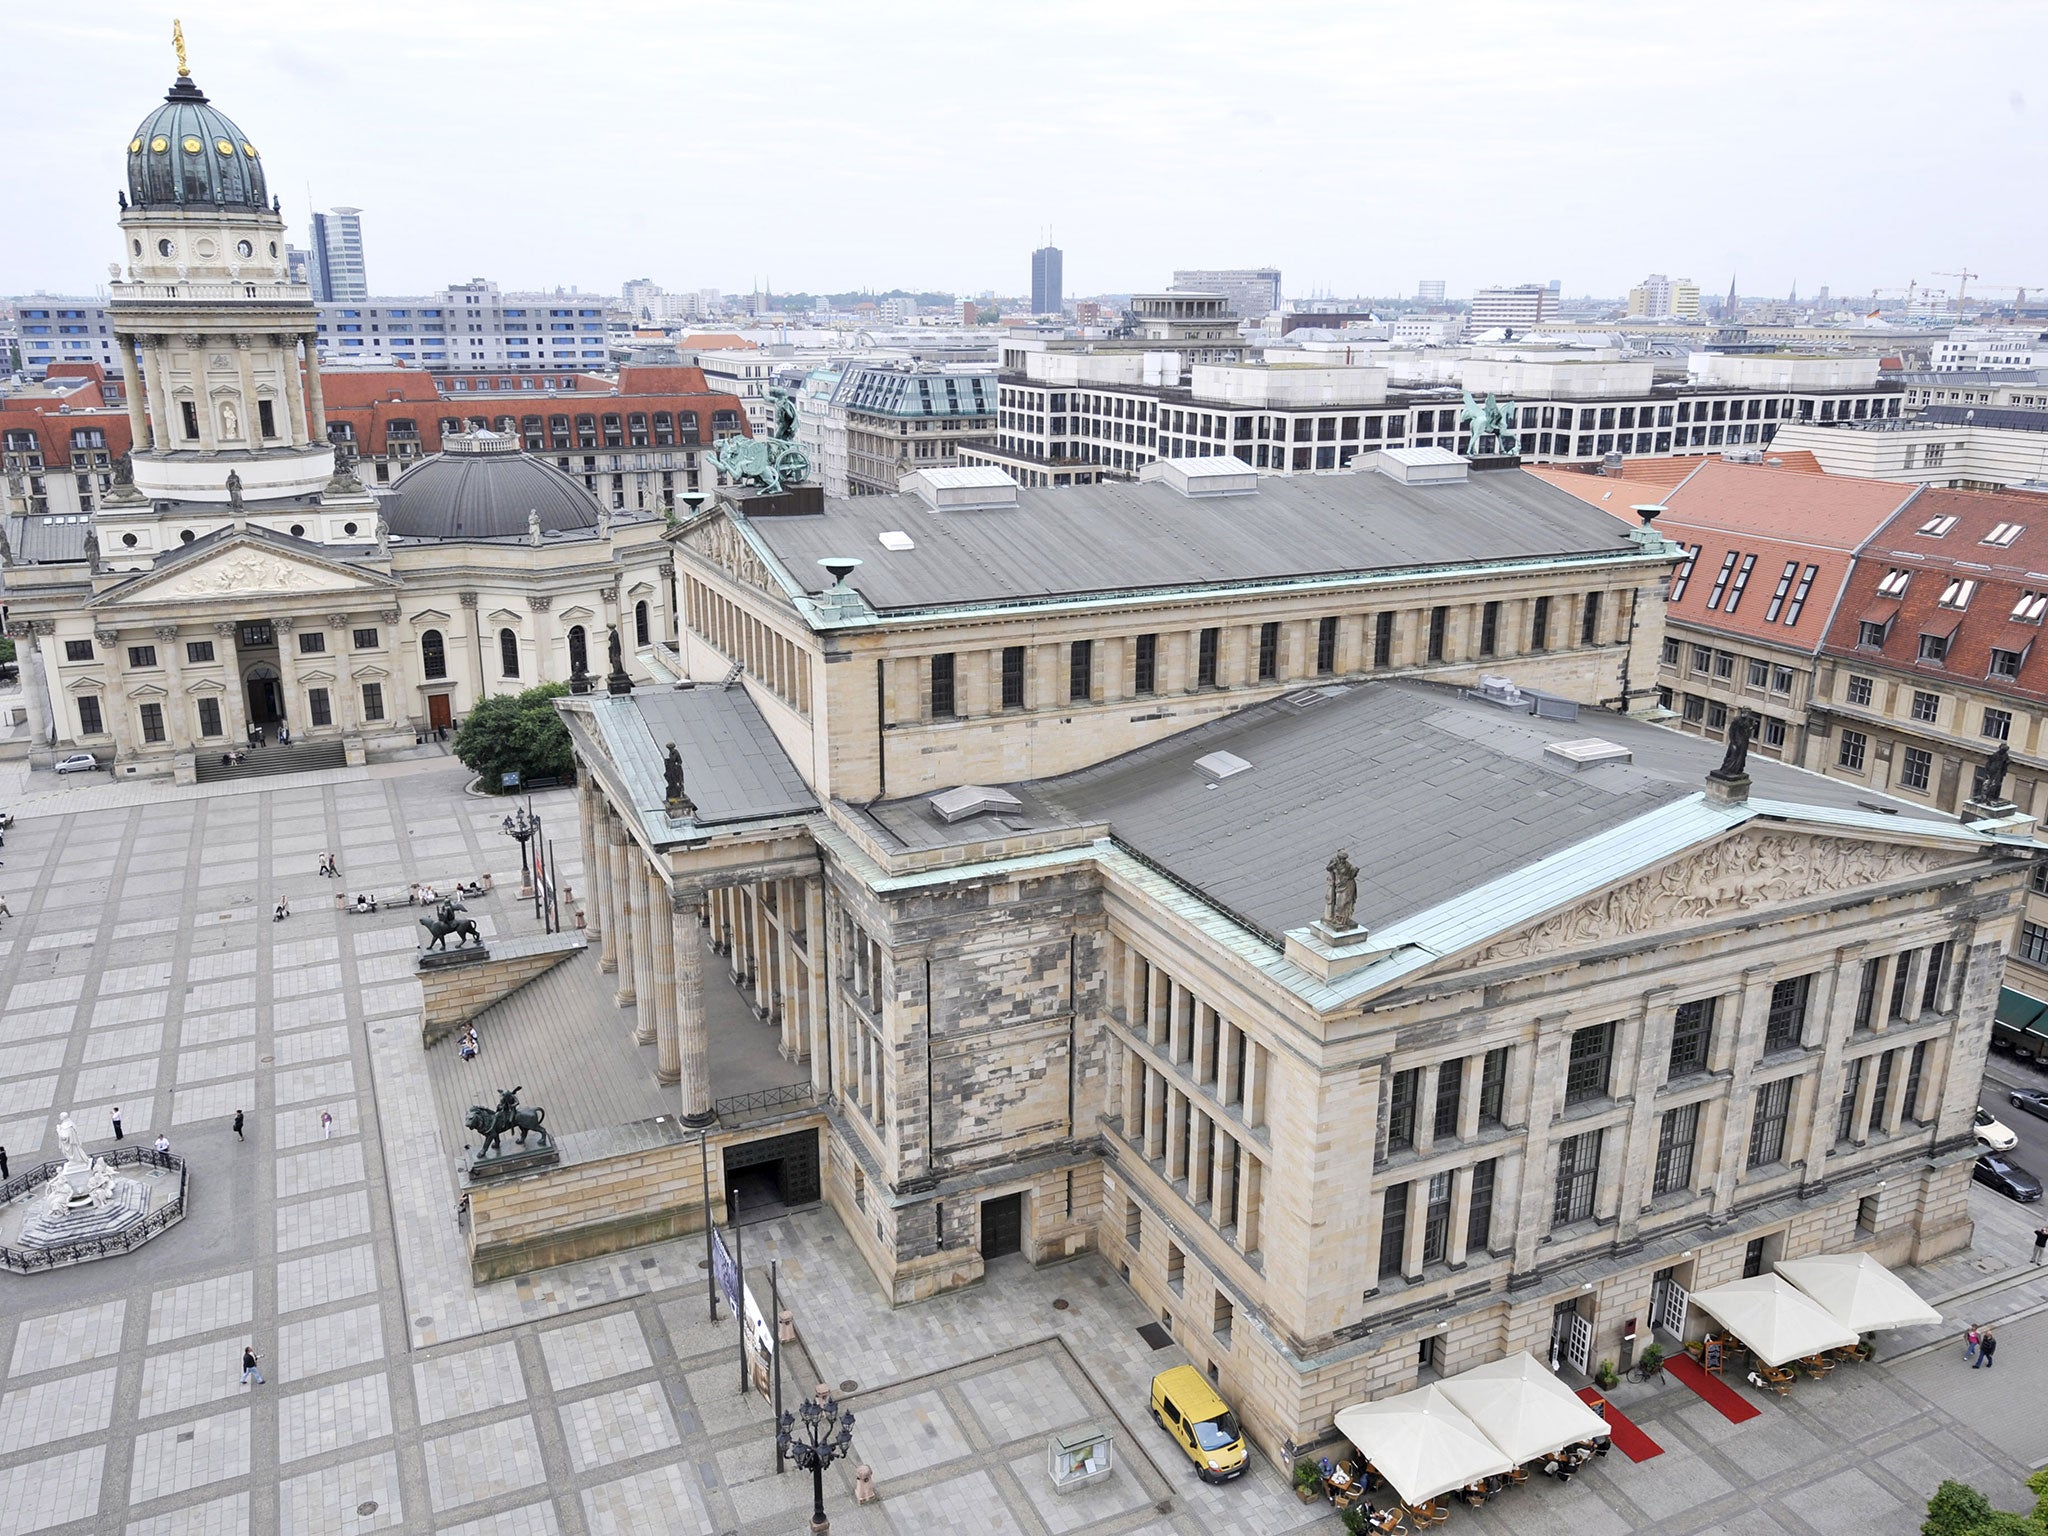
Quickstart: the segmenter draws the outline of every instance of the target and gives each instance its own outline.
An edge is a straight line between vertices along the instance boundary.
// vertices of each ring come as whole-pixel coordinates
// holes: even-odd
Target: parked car
[[[2015,1132],[1999,1121],[1980,1105],[1975,1110],[1973,1127],[1975,1136],[1981,1143],[1992,1151],[2001,1152],[2009,1150],[2017,1144],[2017,1136]]]
[[[1241,1476],[1248,1465],[1245,1442],[1235,1414],[1205,1378],[1192,1365],[1183,1365],[1156,1375],[1151,1387],[1151,1413],[1193,1462],[1201,1479],[1218,1484]]]
[[[65,774],[82,771],[92,771],[100,768],[96,756],[88,752],[69,754],[55,763],[55,771],[60,774]]]
[[[1974,1181],[1983,1184],[1997,1192],[2023,1204],[2041,1201],[2043,1191],[2040,1179],[2006,1158],[1993,1154],[1986,1154],[1977,1160],[1973,1173]]]
[[[2014,1107],[2039,1117],[2048,1118],[2048,1091],[2036,1089],[2012,1089],[2009,1094],[2009,1103]]]

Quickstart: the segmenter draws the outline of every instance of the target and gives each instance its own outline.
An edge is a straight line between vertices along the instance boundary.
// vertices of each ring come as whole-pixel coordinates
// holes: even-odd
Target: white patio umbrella
[[[1858,1252],[1780,1261],[1776,1271],[1822,1306],[1838,1323],[1859,1333],[1941,1322],[1941,1314],[1867,1252]]]
[[[1441,1391],[1497,1447],[1516,1463],[1528,1462],[1571,1443],[1609,1435],[1609,1424],[1540,1362],[1524,1351],[1503,1359],[1468,1369],[1439,1383]]]
[[[1413,1505],[1486,1477],[1507,1472],[1513,1464],[1443,1393],[1440,1385],[1432,1384],[1392,1398],[1354,1405],[1336,1413],[1336,1426],[1372,1463],[1407,1504]]]
[[[1805,1294],[1774,1273],[1743,1279],[1691,1294],[1690,1303],[1716,1317],[1762,1361],[1774,1366],[1826,1350],[1856,1344],[1858,1335]]]

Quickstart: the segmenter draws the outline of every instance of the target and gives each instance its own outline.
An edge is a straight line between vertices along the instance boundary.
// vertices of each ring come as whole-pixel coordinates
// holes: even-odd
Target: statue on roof
[[[537,509],[530,509],[527,523],[529,544],[536,547],[540,546],[542,542],[542,525]]]
[[[2001,741],[1978,774],[1975,798],[1980,804],[1995,805],[2004,803],[2003,785],[2009,771],[2011,756],[2008,743]]]
[[[664,759],[665,793],[665,808],[669,816],[677,818],[694,818],[697,809],[685,791],[684,770],[678,746],[673,740],[667,743]]]
[[[790,391],[779,387],[771,387],[767,392],[767,399],[775,414],[774,438],[783,441],[795,441],[797,434],[798,409],[796,401]]]
[[[244,511],[243,494],[242,496],[243,483],[237,471],[231,469],[227,475],[225,484],[231,509],[238,513]]]
[[[1358,870],[1348,857],[1348,853],[1340,850],[1326,866],[1327,883],[1325,911],[1323,917],[1323,928],[1333,932],[1344,932],[1355,928],[1354,914],[1358,891]]]
[[[804,483],[809,477],[811,466],[807,454],[796,442],[781,438],[760,439],[733,435],[721,441],[714,457],[715,466],[727,480],[736,484],[757,486],[771,494],[780,494],[787,486]]]
[[[96,529],[89,526],[84,535],[83,544],[83,551],[90,573],[94,576],[102,572],[101,551]]]
[[[1746,758],[1760,718],[1753,711],[1739,710],[1728,724],[1724,759],[1718,768],[1712,771],[1710,777],[1724,781],[1746,779]]]

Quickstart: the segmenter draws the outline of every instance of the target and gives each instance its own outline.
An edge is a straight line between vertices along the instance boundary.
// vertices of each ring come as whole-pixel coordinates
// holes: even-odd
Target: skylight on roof
[[[1249,761],[1227,751],[1219,750],[1196,760],[1193,767],[1213,780],[1220,780],[1248,770],[1253,766]]]
[[[883,531],[877,537],[882,546],[893,551],[908,551],[915,547],[914,540],[905,532],[899,530]]]
[[[1892,567],[1877,585],[1877,595],[1890,598],[1903,597],[1908,587],[1912,572]]]
[[[1939,600],[1940,606],[1957,610],[1966,609],[1977,584],[1976,580],[1960,578],[1949,582]]]
[[[2041,625],[2044,615],[2048,613],[2048,595],[2024,590],[2013,608],[2011,617],[2014,621]]]
[[[2024,531],[2024,525],[2013,523],[1998,523],[1981,542],[2003,548],[2009,548]]]
[[[1954,526],[1958,519],[1953,515],[1940,515],[1931,518],[1917,530],[1920,535],[1932,537],[1942,537]]]

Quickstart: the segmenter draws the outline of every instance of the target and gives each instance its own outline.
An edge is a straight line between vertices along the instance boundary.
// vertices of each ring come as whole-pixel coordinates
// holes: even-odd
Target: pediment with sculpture
[[[231,597],[282,597],[321,593],[387,592],[400,584],[382,573],[287,554],[254,542],[235,542],[198,559],[178,562],[162,574],[148,573],[98,595],[91,607],[114,607],[130,603],[163,603]]]
[[[1489,944],[1472,956],[1471,965],[1538,958],[1564,950],[1600,948],[1630,938],[1646,938],[1764,908],[1791,905],[1830,895],[1860,891],[1973,863],[1976,856],[1961,850],[1773,830],[1737,832]]]
[[[679,542],[700,559],[740,581],[784,602],[789,602],[789,592],[736,526],[721,512],[701,520],[680,536]]]

